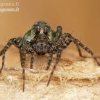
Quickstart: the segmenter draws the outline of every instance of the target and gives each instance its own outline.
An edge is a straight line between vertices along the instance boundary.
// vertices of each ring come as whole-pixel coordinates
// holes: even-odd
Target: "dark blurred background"
[[[73,36],[77,38],[84,44],[90,48],[96,55],[100,55],[100,49],[99,45],[100,41],[100,0],[27,0],[29,1],[21,0],[15,0],[17,1],[11,0],[0,0],[0,3],[19,3],[18,7],[20,11],[16,12],[7,12],[1,13],[0,11],[0,49],[2,49],[10,38],[22,36],[31,28],[34,23],[41,20],[47,22],[52,28],[52,29],[56,30],[56,28],[59,24],[60,25],[63,27],[63,32],[70,32]],[[69,49],[66,49],[64,52],[62,57],[66,57],[67,58],[68,51],[72,54],[71,56],[73,57],[73,55],[72,52],[77,50],[73,44],[71,45],[73,46],[69,46]],[[13,53],[14,52],[12,56],[10,55],[9,56],[12,60],[13,55],[14,55],[18,54],[16,50],[17,49],[13,47],[9,50],[13,50]],[[15,8],[15,6],[2,6],[4,7],[0,7],[1,8],[11,8],[11,7]],[[12,54],[12,52],[10,53],[11,54]],[[18,58],[13,58],[16,59]],[[19,58],[18,59],[19,61]]]

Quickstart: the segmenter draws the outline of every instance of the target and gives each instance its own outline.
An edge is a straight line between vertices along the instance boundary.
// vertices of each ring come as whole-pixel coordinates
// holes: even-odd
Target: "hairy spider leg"
[[[53,55],[52,53],[49,53],[49,57],[48,64],[46,68],[46,70],[48,70],[51,64]]]
[[[22,69],[22,73],[23,83],[23,91],[24,93],[25,85],[25,66],[26,56],[26,52],[23,48],[20,52],[20,57]]]
[[[87,57],[83,56],[80,48],[78,44],[76,42],[76,46],[80,57],[86,58]],[[66,34],[65,37],[67,36],[68,38],[69,34],[68,36],[69,33],[63,33]]]
[[[1,73],[4,66],[5,58],[5,52],[2,57],[2,68],[1,66],[0,73]]]
[[[61,26],[57,26],[56,35],[54,39],[54,43],[56,43],[59,39],[62,34],[62,27]],[[48,64],[46,68],[46,70],[48,70],[50,66],[52,61],[53,53],[51,53],[53,52],[49,53],[49,57]],[[51,51],[52,51],[52,50],[51,49]]]
[[[58,64],[59,60],[61,56],[61,52],[63,52],[59,50],[61,49],[57,50],[58,51],[56,61],[51,73],[48,81],[47,86],[49,85],[51,79],[57,64]],[[59,40],[61,35],[62,35],[62,27],[61,26],[57,26],[57,28],[56,35],[54,40],[54,44],[56,44],[58,40]],[[49,58],[48,65],[46,69],[47,71],[49,69],[52,59],[53,55],[52,51],[49,55],[50,55]]]
[[[23,90],[24,92],[25,78],[25,65],[26,53],[24,49],[23,51],[23,45],[22,38],[20,37],[16,38],[14,38],[10,39],[6,45],[0,52],[0,56],[3,55],[2,60],[2,66],[0,70],[0,74],[1,73],[4,66],[5,54],[5,53],[9,48],[11,45],[15,45],[18,49],[19,47],[21,61],[21,65],[23,70],[22,70],[23,84]]]
[[[57,65],[61,57],[61,52],[62,54],[63,49],[67,48],[67,46],[73,41],[70,39],[66,40],[65,41],[62,46],[62,47],[58,49],[57,57],[56,60],[55,65],[54,65],[49,78],[47,85],[48,86],[53,75],[55,68],[56,70],[56,65]],[[62,39],[59,41],[62,41],[63,37]],[[64,45],[64,46],[63,47],[63,45]]]
[[[70,33],[67,33],[69,38],[73,40],[73,42],[81,47],[90,54],[91,54],[91,55],[98,65],[100,66],[100,64],[93,52],[87,47],[83,44],[77,39],[73,37],[72,37]]]
[[[60,51],[57,53],[57,57],[56,60],[55,65],[54,65],[49,78],[47,85],[48,86],[52,77],[53,74],[57,64],[58,64],[59,60],[60,60],[62,51]]]
[[[58,33],[55,39],[58,41],[59,38],[62,34],[62,27],[61,26],[57,26],[57,33]],[[78,44],[76,42],[76,46],[80,57],[86,58],[86,57],[82,55],[81,49],[80,49]],[[64,39],[65,39],[65,38],[64,37]],[[55,40],[55,42],[56,42],[56,41]]]
[[[87,58],[86,56],[83,56],[80,48],[78,44],[76,42],[77,51],[78,49],[79,55],[80,57]]]
[[[79,56],[84,58],[88,58],[85,56],[83,56],[80,48],[78,44],[76,44],[77,49],[79,53]],[[99,56],[96,56],[96,58],[100,58]],[[92,57],[87,57],[90,58]]]
[[[33,67],[34,59],[34,51],[31,51],[31,58],[30,65],[30,69],[34,68]]]
[[[5,54],[5,53],[9,48],[12,44],[16,44],[14,43],[16,40],[16,38],[11,38],[13,39],[10,39],[6,45],[0,52],[0,57],[1,55],[2,57],[2,68],[1,66],[0,73],[1,73],[4,66]],[[4,56],[2,56],[2,55],[3,55]]]

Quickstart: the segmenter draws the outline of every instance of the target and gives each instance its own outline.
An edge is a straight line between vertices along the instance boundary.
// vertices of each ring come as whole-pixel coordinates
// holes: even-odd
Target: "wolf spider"
[[[57,26],[57,30],[56,31],[52,30],[50,26],[46,23],[42,21],[38,21],[40,22],[36,22],[28,32],[22,37],[15,38],[11,38],[6,45],[0,52],[0,56],[2,56],[2,66],[0,70],[0,74],[1,73],[4,66],[5,56],[6,51],[8,50],[11,45],[12,45],[16,46],[19,50],[20,56],[21,65],[22,69],[23,85],[23,90],[24,92],[25,84],[25,68],[26,54],[31,54],[30,66],[31,70],[33,67],[34,57],[34,53],[36,53],[38,55],[45,55],[47,53],[49,54],[49,58],[47,68],[46,66],[46,70],[48,70],[52,61],[53,54],[56,54],[56,61],[52,69],[47,85],[48,86],[50,82],[52,76],[56,67],[56,66],[58,63],[61,57],[62,51],[67,48],[70,43],[73,42],[75,43],[78,49],[80,57],[81,56],[82,56],[79,46],[83,48],[85,50],[90,54],[91,54],[91,55],[98,65],[100,66],[100,64],[97,59],[93,52],[87,47],[77,39],[73,37],[70,33],[66,33],[62,34],[62,28],[61,26]]]

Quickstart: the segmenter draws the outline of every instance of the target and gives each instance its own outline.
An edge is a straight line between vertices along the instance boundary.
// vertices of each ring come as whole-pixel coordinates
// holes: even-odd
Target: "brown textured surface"
[[[81,100],[99,100],[100,96],[99,97],[100,91],[100,69],[98,66],[94,65],[94,63],[93,59],[80,59],[76,61],[65,60],[61,60],[58,65],[53,76],[49,86],[47,88],[47,83],[51,70],[48,71],[45,71],[47,57],[43,57],[41,60],[41,57],[37,57],[36,59],[37,59],[34,64],[34,69],[32,69],[26,68],[26,75],[25,90],[26,91],[22,92],[22,80],[21,67],[15,67],[13,68],[9,67],[5,67],[0,76],[0,99],[3,100],[44,100],[49,100],[53,99],[54,100]],[[55,62],[53,62],[50,68],[51,69],[54,63]],[[54,58],[53,61],[55,60]]]

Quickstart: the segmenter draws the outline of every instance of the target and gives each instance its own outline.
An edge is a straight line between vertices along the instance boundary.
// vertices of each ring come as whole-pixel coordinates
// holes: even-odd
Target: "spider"
[[[93,52],[87,47],[77,39],[73,37],[70,33],[66,33],[62,34],[62,28],[61,26],[57,26],[57,30],[56,31],[52,30],[50,26],[45,22],[41,21],[37,22],[36,22],[28,32],[22,37],[15,38],[11,38],[6,45],[0,52],[0,56],[2,56],[2,66],[0,70],[0,74],[1,73],[4,66],[5,58],[5,54],[7,50],[8,50],[11,45],[12,45],[16,46],[19,50],[20,55],[20,59],[22,70],[23,86],[23,90],[24,92],[25,84],[25,68],[26,54],[31,54],[30,62],[30,66],[31,70],[33,67],[34,57],[34,53],[36,53],[38,55],[46,55],[44,54],[48,53],[49,57],[48,63],[46,69],[47,70],[48,70],[52,61],[53,54],[56,54],[56,61],[54,65],[50,74],[50,75],[47,85],[48,86],[49,84],[55,69],[61,57],[62,51],[67,48],[70,43],[73,42],[75,43],[78,49],[79,55],[82,56],[81,50],[80,50],[79,46],[83,48],[85,50],[90,54],[91,54],[91,55],[98,65],[100,66],[100,64],[97,59]]]

